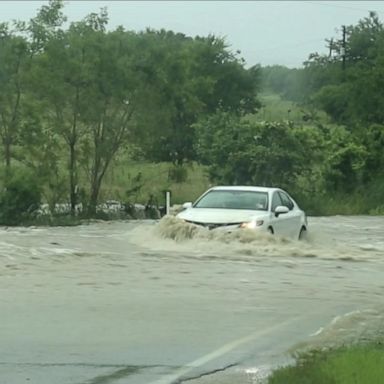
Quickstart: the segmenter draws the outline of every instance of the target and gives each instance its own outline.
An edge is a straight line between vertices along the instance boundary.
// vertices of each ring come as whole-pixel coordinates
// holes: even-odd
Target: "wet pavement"
[[[227,236],[210,230],[191,234],[182,224],[174,221],[97,223],[73,228],[0,228],[0,384],[6,384],[122,384],[221,383],[259,383],[271,367],[290,361],[291,348],[349,342],[362,338],[374,337],[383,323],[383,307],[384,237],[382,233],[384,217],[333,217],[310,219],[311,239],[307,244],[244,232]]]

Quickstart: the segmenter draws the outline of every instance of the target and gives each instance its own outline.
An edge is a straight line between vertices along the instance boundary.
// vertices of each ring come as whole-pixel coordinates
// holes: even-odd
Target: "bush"
[[[18,225],[30,219],[35,211],[39,208],[41,200],[41,191],[39,183],[34,175],[26,172],[19,172],[10,176],[5,184],[4,189],[0,195],[0,224],[5,225]]]
[[[169,171],[168,176],[169,180],[177,183],[181,183],[186,182],[186,181],[188,177],[188,169],[182,166],[174,166],[169,169]]]

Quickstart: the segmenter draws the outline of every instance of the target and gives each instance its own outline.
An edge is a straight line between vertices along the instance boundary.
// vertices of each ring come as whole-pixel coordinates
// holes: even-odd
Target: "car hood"
[[[237,223],[247,222],[253,220],[257,218],[265,217],[267,215],[267,211],[248,210],[226,209],[197,208],[196,208],[190,208],[181,212],[176,216],[184,220],[191,221],[201,223],[224,224]]]

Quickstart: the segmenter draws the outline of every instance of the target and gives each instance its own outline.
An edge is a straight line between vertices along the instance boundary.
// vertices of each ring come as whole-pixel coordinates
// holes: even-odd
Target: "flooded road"
[[[167,384],[184,382],[195,383],[257,383],[273,365],[286,362],[292,349],[349,342],[373,337],[383,328],[384,256],[384,217],[330,217],[310,219],[311,236],[308,243],[284,240],[245,231],[230,234],[196,229],[169,217],[161,222],[125,222],[99,223],[69,228],[0,228],[0,384],[34,383],[39,384]]]

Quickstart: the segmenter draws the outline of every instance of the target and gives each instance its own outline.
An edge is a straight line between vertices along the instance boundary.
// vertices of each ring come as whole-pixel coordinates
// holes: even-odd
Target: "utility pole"
[[[331,40],[329,42],[329,53],[328,57],[330,58],[332,57],[333,45],[333,38],[331,38]]]
[[[342,42],[341,53],[340,51],[342,58],[342,67],[343,71],[345,70],[346,60],[346,26],[343,25],[342,28]]]

